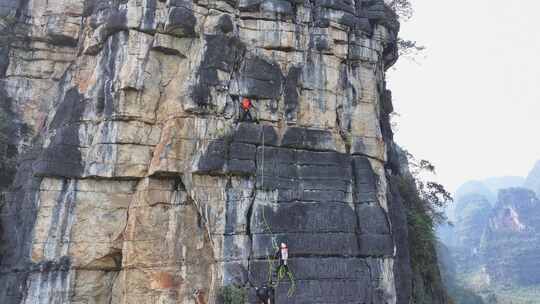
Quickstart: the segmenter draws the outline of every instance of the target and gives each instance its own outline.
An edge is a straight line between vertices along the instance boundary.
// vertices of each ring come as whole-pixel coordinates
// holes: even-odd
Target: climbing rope
[[[273,255],[267,253],[268,269],[268,281],[270,286],[276,288],[279,284],[286,276],[290,279],[291,285],[287,293],[288,297],[292,296],[296,289],[296,284],[293,273],[288,268],[280,266],[277,270],[277,278],[276,282],[272,285],[272,275],[274,271],[274,260]],[[262,211],[262,216],[264,227],[267,233],[271,236],[272,248],[273,251],[278,251],[279,247],[272,231],[271,227],[268,222],[265,213],[265,209],[263,206]],[[261,162],[261,189],[267,196],[267,191],[265,191],[264,184],[264,167],[265,163],[264,159],[265,143],[265,137],[264,126],[262,126],[262,140],[261,147],[262,145],[261,153],[262,151]]]
[[[265,141],[265,137],[264,126],[263,124],[261,131],[262,129],[262,154],[261,175],[261,189],[264,189],[264,157]]]

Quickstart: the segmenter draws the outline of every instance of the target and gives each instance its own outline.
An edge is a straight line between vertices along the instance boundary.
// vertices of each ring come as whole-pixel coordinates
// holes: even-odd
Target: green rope
[[[296,282],[293,274],[291,270],[287,271],[287,274],[291,283],[291,285],[288,291],[288,297],[291,297],[294,293],[296,289]]]
[[[291,284],[287,294],[289,298],[293,295],[296,289],[296,284],[293,273],[286,267],[279,266],[277,277],[277,281],[272,285],[272,275],[274,270],[274,266],[275,262],[273,258],[273,255],[267,254],[268,268],[268,281],[273,288],[276,288],[283,279],[287,276]],[[266,208],[263,205],[262,210],[262,216],[264,225],[266,230],[271,236],[272,247],[274,252],[280,250],[276,240],[273,236],[274,234],[266,218],[265,211]],[[263,126],[262,135],[262,154],[261,183],[261,187],[264,192],[264,128]]]
[[[270,235],[272,235],[272,246],[275,252],[276,251],[280,248],[279,247],[276,241],[273,236],[273,233],[270,226],[267,221],[265,214],[265,209],[263,206],[262,211],[263,222],[265,226],[265,228]]]
[[[291,283],[287,294],[289,298],[293,295],[296,289],[296,283],[293,272],[287,267],[283,267],[280,265],[277,270],[277,278],[276,282],[272,285],[272,274],[274,271],[274,266],[275,262],[272,256],[267,254],[268,266],[268,281],[273,288],[277,288],[282,280],[287,277]],[[267,231],[273,236],[273,233],[270,226],[267,221],[265,213],[265,208],[262,208],[262,212],[263,222]],[[276,241],[272,236],[272,246],[275,251],[279,250],[279,246],[278,246]]]
[[[270,285],[273,285],[271,284],[272,280],[272,276],[273,268],[274,264],[273,259],[267,256],[268,266],[268,275],[267,282],[270,282]]]

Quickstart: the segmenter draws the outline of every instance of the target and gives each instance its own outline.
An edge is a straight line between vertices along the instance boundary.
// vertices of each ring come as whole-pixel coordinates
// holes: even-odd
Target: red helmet
[[[241,103],[242,108],[245,110],[246,110],[250,109],[252,104],[251,103],[250,99],[246,98],[243,98],[242,102]]]

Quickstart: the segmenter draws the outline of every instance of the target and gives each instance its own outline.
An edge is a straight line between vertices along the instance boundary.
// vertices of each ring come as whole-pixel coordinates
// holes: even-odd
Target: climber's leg
[[[247,121],[253,121],[253,118],[250,111],[248,110],[246,111],[245,112],[245,120]],[[249,117],[249,120],[248,119]]]

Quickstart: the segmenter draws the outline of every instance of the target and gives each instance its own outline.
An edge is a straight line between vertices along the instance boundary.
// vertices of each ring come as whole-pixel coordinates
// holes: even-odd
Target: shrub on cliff
[[[220,293],[221,302],[224,304],[242,304],[246,303],[247,299],[247,293],[246,289],[232,285],[228,285],[221,288]]]
[[[388,5],[400,18],[401,19],[406,21],[412,17],[414,11],[411,3],[410,0],[393,0],[389,2],[388,1]]]
[[[398,37],[397,42],[398,52],[400,57],[404,57],[413,59],[419,55],[426,49],[425,46],[421,45],[416,41],[412,40],[404,39],[402,37]],[[410,0],[393,0],[387,3],[388,7],[393,10],[398,17],[401,22],[405,22],[412,18],[414,11],[413,7]]]
[[[11,182],[11,180],[15,172],[16,162],[16,147],[9,142],[9,117],[7,113],[0,107],[0,194]]]
[[[433,229],[435,225],[444,224],[447,220],[444,209],[449,203],[453,201],[452,195],[445,189],[443,185],[433,181],[425,181],[423,177],[426,174],[435,174],[435,166],[428,161],[424,160],[417,160],[409,153],[405,151],[404,153],[407,160],[409,171],[402,175],[402,181],[400,187],[401,194],[408,203],[409,210],[420,214],[425,222]]]
[[[404,201],[407,211],[407,217],[411,265],[413,272],[413,297],[414,303],[448,303],[447,293],[442,283],[436,250],[437,237],[434,230],[437,225],[447,221],[442,208],[453,200],[450,194],[441,184],[429,181],[424,181],[421,177],[424,172],[434,172],[435,168],[432,164],[425,160],[417,161],[411,154],[404,152],[408,167],[410,171],[402,172],[398,185],[400,194]]]

